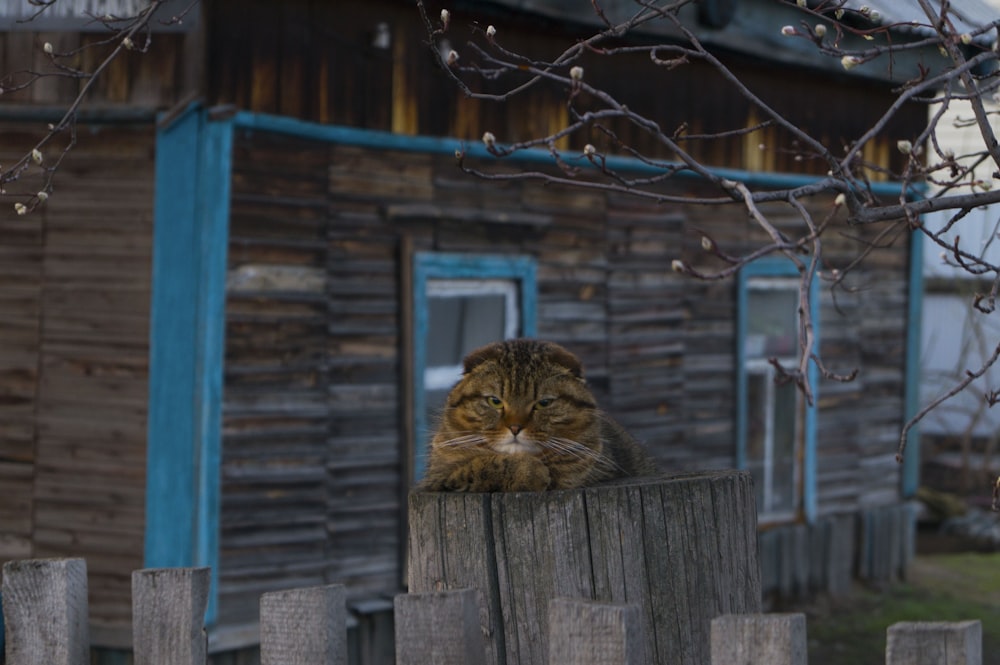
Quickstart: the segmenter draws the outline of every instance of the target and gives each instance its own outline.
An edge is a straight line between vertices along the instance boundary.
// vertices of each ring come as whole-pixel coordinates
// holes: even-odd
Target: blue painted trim
[[[909,272],[905,383],[905,421],[909,421],[919,410],[921,372],[920,359],[922,339],[922,321],[924,285],[924,235],[917,231],[910,234],[910,259]],[[919,426],[915,426],[908,432],[906,450],[903,460],[901,484],[901,494],[905,499],[915,496],[920,480],[920,435]]]
[[[209,566],[213,571],[206,622],[213,623],[217,614],[219,543],[221,424],[225,288],[232,140],[232,122],[207,120],[205,113],[193,107],[171,124],[158,130],[154,214],[153,289],[151,303],[145,558],[146,567]]]
[[[192,398],[196,354],[196,312],[190,304],[197,299],[198,275],[192,260],[198,246],[198,223],[196,197],[198,186],[197,158],[204,119],[199,111],[191,109],[170,125],[158,130],[156,155],[151,308],[145,542],[144,563],[145,567],[176,567],[193,565],[196,515],[195,498],[197,445],[195,431],[195,403]]]
[[[409,152],[452,155],[460,151],[473,158],[501,161],[486,150],[485,146],[479,141],[470,142],[452,138],[404,135],[381,131],[320,124],[291,118],[241,111],[233,116],[236,128],[286,134],[321,141],[372,148]],[[743,182],[750,186],[768,188],[792,188],[807,185],[817,181],[818,177],[792,173],[753,172],[737,169],[716,168],[710,170],[718,176]],[[610,155],[606,159],[607,168],[618,171],[629,171],[636,174],[659,174],[664,168],[647,164],[630,157]],[[555,165],[551,153],[545,149],[526,149],[504,159],[526,164]],[[896,197],[901,193],[901,184],[889,182],[873,182],[870,186],[875,194]],[[582,155],[576,161],[569,153],[563,157],[570,164],[584,168],[593,167]],[[679,177],[702,178],[698,174],[686,170],[677,172]]]
[[[196,423],[199,446],[197,489],[198,518],[195,546],[195,565],[209,567],[213,570],[205,622],[213,623],[217,615],[218,597],[219,541],[221,501],[221,430],[223,391],[225,333],[225,311],[233,137],[233,126],[230,120],[206,122],[200,147],[198,204],[200,216],[200,232],[199,261],[200,285],[197,303],[199,340],[195,392]]]
[[[429,330],[428,312],[427,283],[429,279],[513,279],[519,281],[521,336],[531,337],[537,334],[537,271],[535,258],[523,256],[456,254],[417,252],[413,258],[413,279],[414,331],[413,347],[414,369],[413,399],[414,407],[414,454],[413,465],[415,481],[423,477],[426,464],[426,447],[430,439],[428,434],[430,425],[426,418],[426,400],[423,387],[423,381],[426,362],[425,341]]]
[[[779,258],[764,258],[744,266],[738,274],[737,284],[736,359],[736,409],[737,441],[736,460],[737,468],[747,469],[747,427],[749,419],[748,407],[748,378],[746,368],[745,342],[747,331],[748,297],[748,280],[752,277],[799,277],[798,269],[790,260]],[[802,511],[807,521],[813,522],[817,514],[817,479],[816,475],[818,426],[818,368],[810,361],[807,372],[807,379],[813,394],[813,405],[805,404],[803,431],[803,482]],[[814,326],[815,346],[819,349],[820,339],[820,312],[818,282],[813,279],[810,296],[810,313]]]

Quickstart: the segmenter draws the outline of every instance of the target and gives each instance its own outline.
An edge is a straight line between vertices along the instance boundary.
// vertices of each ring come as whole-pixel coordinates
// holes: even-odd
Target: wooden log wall
[[[540,137],[564,128],[569,91],[556,85],[539,85],[506,103],[470,101],[444,74],[427,46],[428,38],[415,4],[407,0],[352,0],[335,4],[292,0],[219,0],[205,3],[206,56],[205,95],[210,103],[328,123],[414,134],[446,136],[477,142],[488,129],[503,143]],[[590,83],[611,93],[624,104],[653,119],[670,135],[701,135],[755,126],[767,119],[749,107],[744,97],[706,64],[697,62],[673,69],[655,66],[645,54],[610,58],[586,53],[580,61]],[[838,79],[781,65],[781,76],[775,76],[773,67],[719,54],[752,91],[800,127],[835,146],[848,143],[867,130],[895,100],[887,86]],[[597,30],[586,27],[591,5],[580,5],[581,23],[554,20],[482,3],[431,2],[427,10],[435,22],[443,6],[451,10],[451,27],[446,37],[466,63],[475,58],[465,42],[480,39],[485,25],[494,24],[502,47],[545,61]],[[830,166],[799,151],[787,135],[771,127],[746,136],[734,135],[724,140],[682,139],[685,151],[708,164],[765,171],[825,174]],[[915,136],[924,126],[926,109],[914,106],[891,123],[872,151],[899,171],[906,161],[894,148],[898,136]],[[623,142],[662,157],[671,157],[640,126],[613,121],[607,127]],[[560,144],[580,149],[588,142],[612,153],[618,148],[605,132],[595,128]],[[467,82],[474,90],[500,95],[520,82],[509,76],[488,82],[469,75]],[[585,111],[596,107],[583,94],[575,102]],[[670,94],[649,95],[650,80]]]
[[[407,256],[417,251],[533,256],[538,266],[538,333],[578,352],[600,403],[649,446],[666,470],[725,468],[735,465],[735,282],[699,282],[670,271],[670,260],[680,257],[692,265],[709,265],[700,240],[705,232],[733,253],[763,240],[740,207],[704,208],[656,205],[596,192],[567,191],[530,182],[480,182],[459,172],[450,156],[314,143],[258,131],[241,131],[236,139],[227,331],[222,554],[222,615],[258,590],[316,579],[346,581],[352,602],[378,595],[400,584],[401,487],[407,486],[405,430],[404,331]],[[821,291],[823,354],[831,368],[861,368],[860,386],[822,381],[817,472],[821,514],[852,511],[860,501],[880,505],[898,500],[898,468],[882,465],[894,448],[883,434],[902,421],[907,249],[900,241],[872,255],[851,284],[878,287],[852,295]],[[833,229],[826,267],[845,266],[865,242],[840,238]],[[769,210],[789,232],[795,220],[789,211]],[[819,198],[812,203],[816,216],[829,211],[830,201]],[[703,185],[686,180],[681,185],[696,194]]]
[[[894,458],[904,412],[908,293],[909,236],[895,221],[866,228],[848,228],[839,212],[825,231],[823,271],[844,270],[868,247],[876,247],[844,283],[845,288],[831,289],[829,281],[820,281],[819,331],[821,355],[828,368],[844,375],[858,368],[859,376],[852,382],[821,380],[818,388],[817,449],[817,502],[819,513],[831,515],[856,510],[858,506],[881,506],[898,499],[901,467]],[[730,281],[697,285],[689,290],[689,345],[684,356],[686,435],[686,450],[697,450],[702,457],[724,463],[735,437],[731,421],[721,421],[715,414],[731,412],[734,407],[731,377],[734,368],[736,291]],[[704,269],[717,267],[700,248],[701,233],[707,233],[727,252],[739,254],[765,241],[764,233],[734,208],[724,215],[712,208],[688,209],[683,258],[691,265]],[[781,203],[762,207],[779,229],[795,233],[796,215]],[[816,219],[824,219],[831,211],[832,196],[814,199],[809,209]]]
[[[153,191],[153,130],[149,125],[132,127],[80,126],[76,149],[60,169],[49,201],[27,217],[19,217],[5,204],[0,216],[4,237],[0,254],[0,483],[6,496],[0,509],[0,559],[70,555],[87,557],[91,574],[90,603],[95,622],[114,623],[128,619],[129,570],[141,566],[143,554],[150,280]],[[0,128],[5,162],[24,145],[33,145],[29,127],[12,125]],[[31,170],[16,187],[38,188],[40,177]]]
[[[105,32],[39,31],[0,32],[0,77],[4,77],[4,103],[39,105],[58,108],[74,99],[89,79],[62,75],[42,48],[45,42],[51,43],[56,54],[74,53],[69,57],[59,57],[59,64],[90,73],[119,45],[115,41],[108,42]],[[95,108],[106,110],[110,107],[154,109],[172,106],[187,93],[197,91],[201,85],[201,31],[183,33],[154,33],[148,52],[133,51],[124,53],[112,61],[91,87],[84,109],[88,111]],[[46,75],[24,89],[12,90],[15,85],[24,84],[29,78],[27,72],[36,72]]]
[[[33,504],[37,427],[35,413],[39,379],[40,331],[44,245],[44,229],[40,219],[29,223],[14,214],[12,201],[0,214],[0,307],[0,444],[0,483],[5,497],[0,504],[0,561],[32,556]],[[4,127],[2,145],[6,148],[0,156],[5,161],[16,158],[10,148],[18,144],[19,128]]]

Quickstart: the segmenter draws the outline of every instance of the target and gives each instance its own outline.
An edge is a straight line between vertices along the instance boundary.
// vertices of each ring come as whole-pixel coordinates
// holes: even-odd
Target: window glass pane
[[[771,509],[778,511],[790,511],[795,509],[796,483],[796,423],[798,392],[794,383],[789,382],[774,386],[773,425],[773,459]]]
[[[747,297],[747,336],[745,342],[745,353],[748,358],[755,358],[781,356],[794,356],[796,351],[797,329],[797,285],[794,281],[784,280],[770,280],[771,284],[767,288],[763,282],[750,282]]]
[[[459,365],[466,354],[479,346],[503,338],[505,326],[505,312],[506,296],[502,294],[487,294],[470,296],[432,297],[428,299],[429,317],[427,348],[427,367]]]

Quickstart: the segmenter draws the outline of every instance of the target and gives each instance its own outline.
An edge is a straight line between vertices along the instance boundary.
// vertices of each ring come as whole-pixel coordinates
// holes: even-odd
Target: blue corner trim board
[[[206,620],[212,622],[216,613],[220,476],[219,471],[225,282],[232,129],[230,121],[208,121],[203,111],[193,106],[169,125],[158,129],[154,215],[153,287],[151,307],[146,520],[144,564],[148,567],[209,566],[214,570]]]
[[[426,447],[430,425],[426,417],[426,403],[423,384],[424,371],[426,367],[426,341],[429,330],[427,292],[427,282],[431,279],[513,279],[519,283],[521,327],[521,336],[533,337],[537,330],[537,305],[536,262],[532,257],[496,255],[427,253],[421,252],[415,255],[413,261],[414,358],[414,394],[415,446],[413,465],[415,482],[422,478],[426,464]]]
[[[198,110],[190,110],[169,126],[160,129],[157,134],[151,305],[145,558],[146,567],[193,566],[196,515],[195,496],[195,406],[192,396],[195,362],[197,312],[192,306],[197,297],[197,273],[190,258],[196,254],[198,239],[198,216],[195,205],[197,190],[197,159],[204,120]]]

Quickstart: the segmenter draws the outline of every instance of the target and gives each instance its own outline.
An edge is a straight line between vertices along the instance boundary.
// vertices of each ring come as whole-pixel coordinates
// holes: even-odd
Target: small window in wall
[[[511,338],[535,335],[535,263],[531,258],[488,255],[460,255],[429,253],[418,253],[414,258],[414,332],[413,347],[414,369],[413,401],[414,421],[414,480],[423,476],[427,446],[448,393],[461,376],[463,357],[474,349],[491,342]]]
[[[759,266],[748,266],[740,281],[738,324],[739,347],[738,387],[738,465],[751,472],[754,482],[758,514],[763,522],[793,519],[804,513],[809,518],[813,513],[814,481],[815,419],[814,408],[807,406],[801,392],[792,381],[781,381],[774,360],[789,369],[798,365],[799,281],[791,264],[767,263]],[[815,375],[808,376],[815,395]]]

